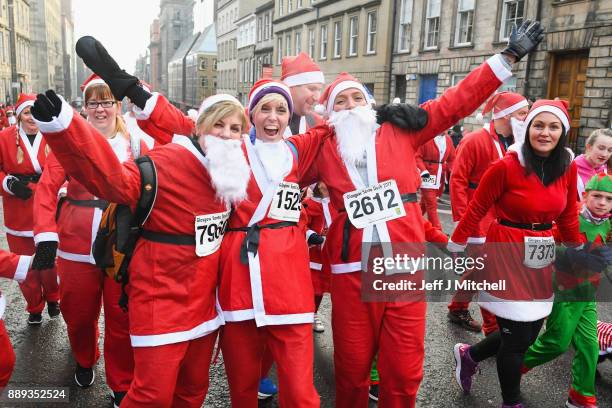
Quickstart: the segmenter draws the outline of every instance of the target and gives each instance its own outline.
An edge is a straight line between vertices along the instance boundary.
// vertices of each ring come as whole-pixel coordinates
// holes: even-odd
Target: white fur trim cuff
[[[466,246],[467,245],[463,245],[456,243],[452,242],[454,241],[449,240],[447,247],[448,251],[453,253],[462,252],[465,250]]]
[[[315,83],[319,83],[324,84],[325,82],[324,74],[320,71],[311,71],[289,76],[283,80],[286,85],[290,87],[308,84]]]
[[[11,175],[7,175],[3,180],[2,184],[3,190],[7,193],[11,195],[14,195],[14,193],[10,191],[10,190],[8,187],[8,180],[12,179],[10,178],[15,178],[15,177]]]
[[[307,230],[306,235],[306,241],[307,239],[307,242],[310,237],[311,236],[316,233],[315,231],[311,230]]]
[[[508,65],[504,59],[501,54],[496,54],[486,60],[488,64],[493,71],[497,78],[502,82],[509,78],[513,75]]]
[[[41,232],[43,233],[39,233],[34,236],[34,241],[35,245],[38,245],[38,243],[46,241],[52,241],[59,242],[59,238],[57,233],[53,232]]]
[[[31,256],[21,255],[19,259],[16,271],[13,279],[20,283],[26,279],[29,268],[30,270],[31,262],[33,257]]]
[[[149,118],[156,106],[159,96],[159,92],[154,92],[150,98],[146,101],[144,109],[140,109],[140,108],[134,105],[133,109],[134,115],[137,120],[145,120],[149,119]]]
[[[70,125],[72,120],[75,113],[73,109],[64,99],[60,94],[58,96],[62,102],[61,110],[59,116],[55,117],[49,122],[42,122],[35,119],[34,120],[39,128],[40,132],[44,134],[55,133],[63,131],[67,129]]]
[[[14,230],[5,226],[4,229],[6,233],[14,236],[25,237],[33,237],[33,231],[29,230]]]

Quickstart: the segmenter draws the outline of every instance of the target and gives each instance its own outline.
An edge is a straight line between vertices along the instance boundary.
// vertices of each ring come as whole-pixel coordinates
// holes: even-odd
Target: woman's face
[[[211,135],[226,140],[231,139],[235,140],[240,139],[243,132],[243,116],[237,112],[224,117],[217,121],[208,132],[204,130],[204,126],[202,123],[198,128],[198,142],[204,151],[206,151],[205,146],[205,140],[204,136]]]
[[[20,112],[19,118],[21,122],[21,126],[26,134],[32,135],[38,133],[38,128],[35,123],[29,107],[25,107],[21,113]]]
[[[87,116],[87,120],[91,125],[102,133],[105,133],[115,128],[116,124],[118,109],[118,105],[115,100],[107,98],[101,98],[95,95],[94,95],[86,102]]]
[[[557,145],[562,134],[563,130],[562,124],[557,116],[549,112],[542,112],[535,116],[529,128],[529,141],[535,153],[542,157],[548,157]]]
[[[289,112],[285,104],[278,101],[270,101],[263,104],[260,109],[256,110],[253,115],[253,120],[256,130],[256,135],[257,139],[267,142],[273,142],[282,140],[286,128],[289,120]]]
[[[587,144],[586,149],[585,155],[588,160],[594,167],[598,167],[604,164],[608,161],[612,155],[612,137],[604,136],[598,136],[592,145]]]

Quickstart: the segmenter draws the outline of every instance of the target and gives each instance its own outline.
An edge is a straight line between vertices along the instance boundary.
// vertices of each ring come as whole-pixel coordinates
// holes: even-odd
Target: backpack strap
[[[156,199],[158,187],[157,182],[157,174],[155,164],[149,156],[145,155],[137,158],[135,161],[139,169],[141,177],[141,194],[135,209],[134,226],[140,227],[145,223],[153,208]]]

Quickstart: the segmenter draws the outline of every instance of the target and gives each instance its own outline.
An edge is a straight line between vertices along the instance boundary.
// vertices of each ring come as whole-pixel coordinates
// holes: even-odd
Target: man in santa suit
[[[321,123],[322,119],[313,112],[313,107],[319,98],[325,82],[324,76],[319,67],[306,53],[302,52],[296,56],[286,57],[283,58],[281,68],[281,81],[289,87],[294,105],[294,111],[285,132],[286,137],[303,133],[308,129]]]
[[[34,217],[34,196],[37,190],[38,182],[46,162],[49,150],[29,111],[36,97],[32,94],[20,94],[17,105],[18,125],[9,127],[0,132],[0,178],[2,182],[2,194],[4,210],[4,222],[9,248],[12,252],[22,255],[33,255],[36,250],[33,231]],[[32,271],[20,286],[27,304],[28,324],[37,325],[42,323],[42,311],[47,303],[49,317],[54,318],[59,317],[59,293],[57,281],[56,269],[53,267],[48,269]],[[36,262],[35,269],[41,269]]]
[[[416,161],[422,181],[421,186],[421,200],[420,204],[422,213],[426,213],[429,220],[434,227],[442,230],[437,211],[437,198],[442,195],[446,181],[449,177],[455,155],[455,150],[451,138],[445,133],[443,133],[421,146],[417,152]]]
[[[483,115],[492,112],[492,120],[481,129],[467,134],[459,145],[452,170],[452,176],[450,180],[450,193],[453,219],[456,223],[461,220],[484,173],[493,162],[502,158],[510,145],[514,142],[512,124],[512,120],[523,121],[527,115],[529,108],[527,100],[520,94],[509,92],[500,92],[491,97],[483,109]],[[460,290],[455,295],[448,306],[449,311],[448,316],[451,322],[455,323],[469,330],[477,332],[481,330],[481,325],[473,319],[468,309],[471,300],[475,292]],[[495,218],[492,210],[480,221],[478,230],[473,232],[468,241],[467,254],[474,258],[482,256],[482,249],[488,229]],[[497,330],[497,325],[493,315],[486,311],[481,309],[483,320],[482,329],[485,335]],[[471,274],[469,270],[461,279],[469,279]]]
[[[15,356],[13,348],[4,323],[3,316],[6,305],[6,300],[0,291],[0,393],[6,387],[10,379],[15,363]],[[32,257],[27,255],[17,255],[6,251],[0,250],[0,277],[15,280],[20,283],[26,280],[30,266],[32,261]]]
[[[405,131],[387,123],[377,126],[375,112],[370,108],[365,87],[349,74],[343,73],[324,90],[321,101],[335,131],[335,136],[325,140],[313,165],[302,181],[309,183],[319,180],[327,184],[332,204],[341,212],[328,231],[326,249],[332,272],[332,326],[334,341],[334,361],[336,385],[336,408],[366,406],[368,399],[369,376],[374,356],[378,351],[378,369],[380,373],[379,407],[414,407],[423,372],[426,303],[422,301],[395,301],[363,302],[361,279],[371,279],[372,273],[360,274],[369,254],[362,250],[362,244],[389,257],[395,255],[419,256],[409,250],[395,249],[381,243],[411,243],[422,245],[426,240],[420,208],[416,202],[416,191],[420,183],[414,158],[418,148],[475,110],[511,75],[510,65],[535,48],[544,36],[538,23],[524,25],[513,36],[503,54],[493,56],[470,73],[458,86],[447,89],[439,99],[426,102],[418,112],[423,115],[425,127],[418,131]],[[289,138],[290,143],[300,144],[299,138]],[[415,269],[406,272],[420,276]],[[363,205],[366,201],[373,204],[370,208]]]

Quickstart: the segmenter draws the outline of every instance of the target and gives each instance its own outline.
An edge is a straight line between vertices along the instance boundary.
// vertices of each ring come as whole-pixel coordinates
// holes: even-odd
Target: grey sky
[[[149,31],[151,22],[158,16],[160,0],[106,0],[102,2],[87,0],[73,0],[75,32],[75,41],[82,36],[91,35],[101,41],[110,53],[126,71],[133,72],[136,59],[140,54],[144,54],[149,43]]]

